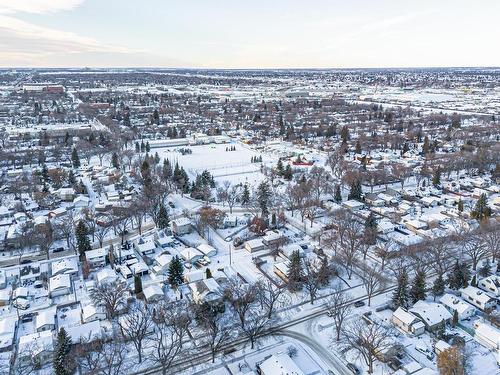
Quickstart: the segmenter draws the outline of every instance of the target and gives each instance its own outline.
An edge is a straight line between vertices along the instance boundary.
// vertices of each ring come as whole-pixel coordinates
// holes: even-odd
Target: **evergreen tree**
[[[460,199],[458,202],[457,208],[459,212],[463,212],[464,208],[464,205],[462,200]]]
[[[58,333],[56,341],[54,348],[53,361],[53,369],[55,375],[69,375],[73,374],[74,369],[75,365],[74,359],[70,355],[72,343],[71,339],[64,328],[61,328]]]
[[[456,310],[454,310],[452,321],[452,326],[456,327],[455,326],[459,323],[459,318],[458,311]]]
[[[243,190],[241,199],[241,203],[243,206],[247,205],[250,201],[250,193],[249,189],[248,184],[245,183],[243,187]]]
[[[168,211],[163,203],[161,203],[158,211],[157,220],[157,227],[160,229],[167,229],[169,226],[169,218]]]
[[[415,303],[420,300],[425,300],[426,296],[425,272],[422,270],[417,270],[415,277],[414,277],[412,285],[410,291],[410,295],[412,303]]]
[[[423,155],[427,155],[429,153],[430,149],[430,144],[428,136],[425,136],[424,141],[422,148],[422,153]]]
[[[377,223],[374,214],[370,211],[369,215],[368,216],[365,221],[365,225],[364,232],[366,244],[373,245],[376,243],[377,229]]]
[[[359,138],[356,143],[355,149],[355,153],[357,154],[361,154],[362,152],[361,144],[360,143]]]
[[[280,176],[283,175],[284,170],[282,161],[281,160],[280,158],[277,163],[277,164],[276,168],[277,172]]]
[[[140,151],[140,146],[138,142],[135,142],[135,149],[136,153],[139,153]]]
[[[76,178],[74,173],[72,169],[71,169],[68,174],[68,182],[70,185],[74,185],[76,181]]]
[[[441,183],[441,171],[440,167],[437,167],[434,172],[433,179],[432,177],[432,182],[435,187],[438,187]]]
[[[208,279],[212,278],[212,274],[210,269],[208,267],[206,270],[206,279]]]
[[[343,142],[343,143],[347,143],[347,142],[349,139],[349,131],[346,125],[344,125],[341,130],[341,131],[340,135]]]
[[[74,147],[72,150],[71,158],[72,162],[74,168],[79,168],[81,164],[80,161],[77,149]]]
[[[118,155],[116,152],[113,152],[111,160],[111,163],[114,168],[118,169],[120,166]]]
[[[291,168],[290,164],[287,164],[284,171],[283,176],[286,180],[292,180],[293,176],[292,168]]]
[[[149,153],[150,151],[150,145],[149,141],[147,141],[145,147],[146,153]]]
[[[392,298],[392,302],[395,308],[401,307],[406,309],[409,305],[408,277],[405,267],[398,276],[397,281],[397,286],[393,294]]]
[[[91,246],[90,241],[88,237],[88,230],[83,220],[80,220],[77,225],[75,231],[76,240],[77,244],[77,248],[80,255],[82,257],[84,256],[85,252],[91,250]]]
[[[288,278],[288,285],[289,290],[294,291],[298,291],[302,289],[303,275],[302,261],[298,250],[294,250],[291,255],[288,267],[287,280]]]
[[[491,210],[488,206],[487,202],[487,198],[485,193],[483,193],[477,201],[473,211],[471,212],[471,216],[479,221],[482,221],[487,218],[491,216]]]
[[[335,201],[338,203],[342,202],[341,189],[339,184],[336,184],[335,188],[334,197]]]
[[[44,183],[48,183],[49,181],[49,172],[47,167],[45,163],[44,163],[42,167],[41,175],[44,182]]]
[[[257,189],[257,198],[259,206],[262,212],[262,216],[266,217],[269,213],[269,205],[270,201],[271,193],[270,187],[267,181],[262,181],[259,185]]]
[[[134,275],[134,290],[135,294],[139,294],[142,293],[143,289],[142,284],[142,279],[140,275]]]
[[[348,197],[349,201],[350,199],[361,200],[362,198],[362,190],[361,183],[359,179],[355,179],[350,186],[350,191]]]
[[[173,289],[177,289],[179,286],[183,284],[184,280],[183,278],[184,274],[184,270],[182,262],[180,258],[176,255],[172,260],[169,265],[168,272],[168,280],[169,284]]]
[[[479,269],[479,273],[482,277],[486,277],[490,275],[491,275],[491,266],[489,258],[483,263],[483,264],[481,268]]]
[[[444,293],[445,289],[445,282],[441,274],[434,280],[434,282],[432,288],[432,293],[434,297],[435,300],[436,296],[440,296]]]

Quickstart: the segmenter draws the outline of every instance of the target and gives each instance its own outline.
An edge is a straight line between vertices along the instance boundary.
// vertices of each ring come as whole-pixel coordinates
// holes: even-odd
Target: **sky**
[[[271,68],[371,68],[394,67],[500,67],[500,0],[230,0],[0,0],[0,67],[131,67],[260,69]]]

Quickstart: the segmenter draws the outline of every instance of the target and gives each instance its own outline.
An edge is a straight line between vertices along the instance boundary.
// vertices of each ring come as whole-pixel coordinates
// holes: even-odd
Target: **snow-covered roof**
[[[398,309],[394,311],[393,316],[395,318],[399,320],[406,325],[410,326],[415,320],[420,320],[420,319],[410,312],[407,311],[400,307],[398,307]]]
[[[444,305],[450,309],[455,310],[456,310],[458,314],[462,314],[468,310],[469,309],[476,309],[471,305],[469,304],[457,297],[449,293],[446,293],[441,297],[439,301]]]
[[[212,256],[216,255],[217,251],[214,247],[208,244],[203,243],[199,245],[198,245],[197,249],[203,254],[207,256]]]
[[[65,274],[70,274],[78,272],[78,264],[77,259],[78,258],[75,257],[71,258],[66,258],[54,261],[51,264],[51,271],[53,276],[64,273]]]
[[[143,289],[143,293],[145,297],[148,301],[152,298],[159,297],[163,297],[164,295],[162,288],[157,284],[153,284]]]
[[[472,297],[477,301],[483,305],[489,303],[493,298],[491,297],[482,290],[473,286],[470,285],[465,288],[460,289],[459,291],[464,295]]]
[[[36,328],[37,330],[41,328],[46,325],[50,325],[55,326],[55,313],[53,308],[49,308],[38,312],[38,314],[36,317]]]
[[[290,356],[286,353],[278,353],[274,354],[259,365],[260,370],[263,375],[306,375],[297,365]]]
[[[66,289],[71,287],[71,280],[69,275],[65,274],[62,274],[51,277],[49,280],[49,289],[51,292],[62,289]]]
[[[421,317],[423,321],[427,324],[431,326],[438,324],[444,320],[446,321],[452,318],[451,314],[449,312],[442,304],[438,303],[423,301],[418,301],[409,311]]]

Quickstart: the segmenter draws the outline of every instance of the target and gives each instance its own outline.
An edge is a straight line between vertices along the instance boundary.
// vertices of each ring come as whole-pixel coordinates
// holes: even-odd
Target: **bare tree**
[[[143,344],[148,334],[150,334],[153,328],[152,313],[150,309],[145,305],[139,302],[134,308],[133,310],[126,315],[120,318],[119,324],[121,329],[121,333],[126,341],[131,341],[136,350],[138,357],[138,362],[142,363]]]
[[[313,260],[307,259],[303,260],[303,284],[305,288],[309,294],[310,303],[313,304],[315,300],[322,283],[322,272],[324,272],[323,263],[317,258]]]
[[[213,364],[215,361],[215,356],[232,337],[232,328],[233,322],[230,316],[220,313],[215,309],[212,308],[200,316],[200,325],[204,334],[202,340],[210,349]]]
[[[166,375],[168,370],[172,367],[174,360],[179,359],[182,352],[182,339],[173,327],[163,323],[156,324],[155,332],[152,338],[152,343],[153,349],[151,353],[151,357],[152,362],[160,366],[163,375]]]
[[[328,315],[333,318],[336,332],[336,341],[340,341],[342,329],[343,324],[346,318],[351,314],[352,310],[352,306],[350,303],[351,297],[346,293],[342,289],[341,285],[337,284],[334,289],[328,300],[327,305]]]
[[[124,368],[128,352],[127,348],[124,342],[118,337],[114,337],[111,341],[102,345],[102,348],[99,353],[101,358],[100,364],[100,369],[99,374],[106,375],[120,375],[124,373]]]
[[[477,232],[470,232],[458,239],[458,245],[463,247],[464,253],[468,255],[472,261],[472,266],[474,271],[475,271],[479,262],[487,253],[487,248],[481,234]]]
[[[371,304],[371,300],[374,294],[383,289],[385,284],[385,280],[382,276],[379,271],[380,271],[379,267],[375,265],[371,267],[367,265],[364,265],[360,267],[361,269],[361,279],[367,293],[368,299],[368,306],[372,305]]]
[[[486,246],[488,252],[491,254],[493,262],[500,258],[500,226],[496,225],[497,226],[491,225],[485,228],[484,228],[482,236]]]
[[[108,319],[114,319],[117,315],[119,310],[126,306],[127,292],[127,284],[119,279],[110,283],[106,283],[98,285],[90,291],[90,296],[94,304],[103,306],[105,308]]]
[[[288,303],[289,299],[288,291],[286,287],[281,287],[275,286],[271,280],[267,279],[266,280],[262,280],[257,283],[257,286],[259,290],[257,297],[262,309],[267,313],[267,316],[270,320],[277,308],[284,306]]]
[[[387,349],[391,348],[395,344],[392,338],[394,334],[391,327],[377,321],[373,321],[371,324],[367,324],[361,319],[353,319],[345,328],[343,331],[343,336],[345,340],[347,348],[355,351],[360,354],[360,355],[368,366],[368,373],[373,373],[373,364],[377,355]]]

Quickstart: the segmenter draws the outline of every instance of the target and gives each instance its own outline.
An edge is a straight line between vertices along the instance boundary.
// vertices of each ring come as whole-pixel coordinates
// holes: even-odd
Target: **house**
[[[223,226],[226,228],[232,228],[237,226],[238,224],[238,220],[237,216],[233,215],[227,215],[224,217]]]
[[[54,276],[49,279],[49,291],[51,298],[64,295],[71,293],[71,280],[70,275],[66,274],[59,274],[61,275]]]
[[[358,211],[364,208],[365,207],[364,203],[354,200],[349,200],[342,202],[342,204],[343,207],[352,211]]]
[[[73,275],[78,273],[78,264],[76,256],[71,258],[65,258],[51,262],[51,272],[52,276],[55,276],[60,274],[64,274]]]
[[[433,302],[422,301],[418,301],[409,311],[415,315],[421,318],[426,328],[430,332],[434,331],[445,324],[451,322],[452,316],[446,308],[442,304]]]
[[[192,283],[188,284],[191,290],[193,299],[196,303],[213,302],[219,301],[221,298],[220,287],[218,283],[213,278],[209,278]]]
[[[87,197],[83,195],[78,195],[73,201],[73,205],[75,208],[76,209],[81,209],[86,208],[88,207],[90,203],[90,199]]]
[[[0,289],[0,307],[9,305],[11,297],[12,291],[10,287],[6,289]]]
[[[154,263],[153,270],[154,270],[156,274],[162,274],[166,275],[168,272],[169,265],[173,258],[173,256],[168,254],[162,254],[154,259]]]
[[[306,375],[298,366],[290,356],[286,353],[278,353],[272,355],[257,366],[257,371],[259,375]]]
[[[474,338],[480,343],[490,349],[494,350],[497,355],[497,362],[500,366],[500,330],[485,322],[478,321],[474,323]]]
[[[60,188],[56,193],[59,197],[61,200],[66,201],[73,201],[73,200],[75,196],[75,190],[72,188]]]
[[[478,288],[472,286],[468,286],[468,287],[460,289],[461,297],[466,301],[483,311],[493,309],[496,305],[496,300],[488,295],[486,292]]]
[[[427,225],[425,222],[418,220],[409,220],[405,222],[406,227],[410,230],[415,231],[427,229]]]
[[[155,235],[155,242],[157,246],[161,248],[165,248],[173,246],[175,241],[174,237],[166,234],[164,230],[159,230]]]
[[[258,238],[257,239],[253,239],[246,242],[244,246],[246,250],[252,253],[265,249],[265,246],[262,240],[263,239]]]
[[[97,248],[99,249],[89,250],[85,252],[85,256],[88,264],[91,268],[100,268],[106,265],[106,257],[108,253],[108,251],[104,248]]]
[[[118,278],[117,277],[116,273],[112,270],[108,268],[104,268],[104,269],[99,270],[96,275],[96,277],[98,284],[102,285],[103,284],[110,283],[116,280]]]
[[[203,243],[199,245],[198,246],[197,248],[204,256],[211,257],[215,256],[217,253],[217,251],[213,246]]]
[[[54,348],[53,335],[51,331],[43,331],[21,336],[18,343],[18,352],[19,360],[23,363],[32,362],[35,357],[39,363],[43,365],[51,361]]]
[[[163,300],[165,297],[164,293],[160,285],[156,284],[153,284],[143,289],[143,293],[145,298],[148,303],[157,302]]]
[[[280,277],[284,282],[288,282],[288,262],[277,262],[276,264],[275,262],[273,269],[274,273]]]
[[[181,257],[187,262],[193,264],[197,262],[202,259],[204,255],[197,249],[192,247],[183,248],[180,252]]]
[[[154,253],[156,249],[156,245],[154,241],[152,240],[147,240],[147,241],[141,238],[136,242],[134,243],[134,247],[136,251],[143,255],[146,255]]]
[[[69,337],[71,338],[72,343],[79,343],[83,342],[87,343],[98,339],[102,336],[101,325],[100,320],[95,320],[87,323],[79,324],[69,327],[65,328]]]
[[[479,288],[492,294],[496,297],[500,297],[500,277],[496,275],[493,275],[480,279],[478,283],[478,288]]]
[[[420,201],[424,206],[429,207],[436,207],[440,202],[440,200],[436,197],[429,196],[425,196],[420,199]]]
[[[452,315],[454,315],[456,311],[458,315],[458,319],[461,320],[468,319],[475,315],[476,309],[468,303],[453,295],[449,293],[445,293],[439,300],[441,304],[443,304]]]
[[[5,317],[0,320],[0,352],[8,352],[12,351],[14,343],[15,335],[16,330],[18,322],[18,318],[13,316]]]
[[[107,317],[106,316],[105,312],[100,308],[90,303],[85,305],[82,308],[82,315],[81,315],[83,323],[87,323],[92,321],[103,320]]]
[[[278,230],[268,230],[262,238],[262,243],[267,246],[270,247],[276,244],[282,243],[286,239],[284,235]]]
[[[36,317],[36,325],[35,323],[36,332],[49,331],[50,331],[54,330],[56,326],[55,317],[55,313],[54,309],[51,308],[39,311]]]
[[[400,307],[392,314],[392,321],[395,326],[404,332],[411,335],[418,336],[424,333],[425,329],[425,325],[420,318]]]
[[[186,217],[182,217],[171,221],[172,231],[174,234],[179,236],[190,233],[192,229],[191,221],[187,218]]]
[[[451,348],[451,345],[450,345],[446,342],[442,340],[438,340],[434,345],[434,350],[436,354],[437,355],[438,355],[447,350]]]

